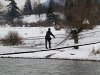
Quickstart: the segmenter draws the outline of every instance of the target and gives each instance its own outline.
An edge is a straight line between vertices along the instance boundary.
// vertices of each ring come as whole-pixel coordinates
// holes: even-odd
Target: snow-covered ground
[[[0,55],[0,57],[16,57],[33,58],[52,58],[67,59],[71,59],[88,60],[100,60],[100,55],[99,53],[100,49],[100,45],[99,43],[90,45],[84,46],[79,47],[79,49],[69,48],[53,50],[41,51],[39,50],[46,50],[45,47],[45,41],[44,39],[46,32],[48,29],[47,27],[7,27],[5,28],[1,27],[0,30],[0,38],[2,38],[10,31],[14,31],[18,32],[21,37],[23,37],[23,44],[18,46],[2,46],[2,45],[1,43],[0,50],[0,54],[8,53],[21,52],[34,51],[38,51],[40,52],[28,53],[19,54],[7,55]],[[79,44],[86,44],[91,43],[100,42],[100,26],[97,27],[93,30],[85,31],[80,34],[81,35],[80,37]],[[73,46],[74,44],[73,40],[71,39],[66,39],[68,40],[60,45],[56,46],[56,45],[64,39],[67,35],[67,33],[65,36],[65,32],[66,33],[64,29],[62,29],[58,31],[56,30],[52,27],[51,26],[51,30],[56,37],[57,38],[53,38],[52,36],[52,48],[57,48],[69,46]],[[99,51],[98,52],[98,53],[95,52]]]

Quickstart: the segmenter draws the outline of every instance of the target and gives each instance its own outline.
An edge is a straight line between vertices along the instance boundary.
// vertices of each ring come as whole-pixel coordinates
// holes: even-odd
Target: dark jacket
[[[51,31],[47,31],[45,38],[47,40],[51,40],[50,34],[51,35],[55,38],[55,37],[52,33]]]

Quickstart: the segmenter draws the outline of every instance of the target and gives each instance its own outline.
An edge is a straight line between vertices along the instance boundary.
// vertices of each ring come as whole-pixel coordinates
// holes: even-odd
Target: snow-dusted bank
[[[27,38],[23,40],[23,45],[17,46],[2,46],[1,44],[0,49],[0,54],[11,53],[21,52],[25,52],[34,51],[31,53],[26,53],[18,54],[4,55],[0,55],[0,57],[5,57],[22,58],[43,58],[60,59],[70,59],[87,60],[100,60],[100,43],[89,45],[84,46],[80,46],[80,48],[75,50],[73,47],[71,48],[58,49],[54,50],[45,50],[45,44],[44,37],[46,32],[48,28],[40,27],[17,27],[15,28],[11,27],[8,27],[4,28],[0,28],[0,37],[2,38],[10,31],[15,31],[19,33],[23,38]],[[81,35],[79,42],[79,44],[86,44],[91,43],[100,42],[100,26],[96,27],[94,30],[90,30],[87,32],[83,32],[79,35]],[[60,30],[61,31],[56,31],[52,26],[51,29],[52,31],[56,37],[55,39],[52,39],[52,47],[53,49],[55,48],[59,48],[68,46],[73,46],[74,44],[72,39],[69,39],[65,42],[58,46],[57,45],[56,47],[57,43],[61,42],[64,38],[65,37],[66,37],[64,29]],[[40,50],[44,50],[46,51],[40,51]],[[36,38],[37,37],[39,38]]]

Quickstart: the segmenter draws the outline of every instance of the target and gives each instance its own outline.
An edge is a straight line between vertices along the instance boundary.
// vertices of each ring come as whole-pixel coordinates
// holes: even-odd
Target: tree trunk
[[[78,32],[79,34],[78,30],[71,30],[71,31],[70,35],[71,33],[73,40],[74,38],[74,43],[77,44],[78,44],[78,39],[79,41],[78,36]],[[79,46],[74,46],[74,49],[79,49]]]
[[[78,34],[74,34],[74,38],[73,36],[74,42],[76,44],[78,44]],[[79,46],[76,46],[73,48],[78,49],[79,49]]]

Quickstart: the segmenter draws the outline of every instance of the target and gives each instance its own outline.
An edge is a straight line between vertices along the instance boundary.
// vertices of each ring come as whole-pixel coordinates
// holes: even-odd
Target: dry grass
[[[5,37],[5,38],[1,40],[2,44],[8,46],[12,46],[22,44],[22,39],[17,32],[10,31]]]

